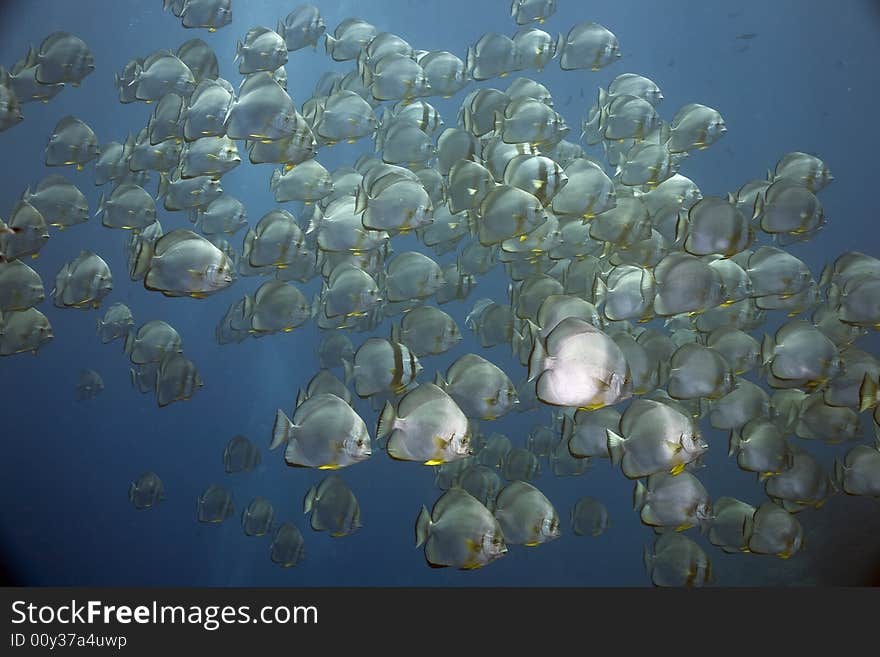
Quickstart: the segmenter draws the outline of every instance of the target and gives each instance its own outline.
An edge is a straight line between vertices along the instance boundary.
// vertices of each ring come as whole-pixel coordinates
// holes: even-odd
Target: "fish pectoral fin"
[[[670,475],[676,476],[680,474],[685,470],[685,465],[687,464],[682,463],[680,463],[676,465],[670,470]]]
[[[479,554],[481,550],[481,545],[480,543],[469,538],[465,539],[465,544],[467,548],[469,554],[475,556]],[[465,568],[471,567],[469,568],[479,567],[479,563],[475,561],[469,561]]]

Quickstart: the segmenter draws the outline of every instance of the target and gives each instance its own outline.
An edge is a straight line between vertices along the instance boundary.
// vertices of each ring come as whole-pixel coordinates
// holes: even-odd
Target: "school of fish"
[[[678,169],[728,133],[720,110],[695,102],[661,113],[662,91],[652,79],[624,72],[596,93],[575,132],[555,109],[551,91],[534,78],[552,64],[566,71],[598,71],[619,61],[622,46],[609,28],[586,20],[555,37],[542,29],[557,0],[512,0],[515,34],[486,33],[464,53],[420,50],[362,18],[347,18],[329,32],[317,6],[300,5],[272,26],[243,29],[235,51],[238,78],[223,79],[215,52],[200,38],[134,57],[115,76],[119,103],[151,103],[152,116],[139,133],[103,144],[82,118],[63,115],[44,145],[47,174],[0,221],[0,356],[39,352],[53,339],[53,326],[37,306],[47,301],[45,276],[31,267],[54,230],[71,230],[97,216],[106,228],[125,231],[128,272],[115,271],[85,245],[58,271],[50,294],[54,307],[98,312],[98,339],[123,344],[135,390],[154,395],[159,408],[190,398],[206,385],[173,325],[141,316],[112,298],[114,274],[142,282],[145,292],[197,300],[223,292],[248,276],[264,281],[251,293],[227,293],[231,304],[214,329],[222,345],[295,330],[311,321],[321,328],[320,369],[299,392],[294,408],[278,409],[266,445],[290,466],[332,471],[302,499],[312,529],[343,538],[362,527],[359,502],[340,471],[379,457],[427,465],[441,493],[431,507],[413,508],[414,541],[432,567],[483,568],[518,546],[541,546],[563,535],[598,536],[612,526],[602,500],[584,495],[563,519],[551,500],[532,483],[545,460],[555,475],[582,475],[593,459],[604,459],[632,482],[635,513],[658,537],[643,553],[647,579],[656,587],[712,584],[711,556],[686,533],[697,527],[718,550],[791,558],[804,544],[800,515],[836,494],[880,497],[880,361],[855,344],[880,326],[880,259],[857,251],[840,254],[817,275],[785,247],[815,237],[827,223],[820,193],[835,178],[821,157],[803,152],[781,153],[775,168],[724,196],[707,196]],[[21,124],[29,101],[51,102],[66,85],[86,85],[97,64],[87,44],[74,34],[56,31],[0,77],[0,132]],[[509,278],[509,299],[474,298],[463,324],[485,348],[509,344],[523,371],[506,372],[479,353],[464,354],[444,371],[431,370],[431,357],[452,350],[463,338],[458,322],[438,306],[469,298],[478,281],[498,264]],[[730,463],[756,476],[768,500],[756,507],[731,497],[710,498],[703,484],[702,456],[726,447],[706,442],[700,424],[728,432]],[[304,536],[295,523],[277,521],[271,501],[257,496],[240,513],[244,534],[269,537],[271,561],[290,568],[305,559]],[[286,63],[323,40],[327,57],[351,65],[348,75],[328,71],[299,107],[287,88]],[[246,162],[267,167],[266,184],[278,206],[256,220],[223,185],[222,176]],[[233,23],[232,0],[163,0],[184,27],[217,30]],[[197,500],[197,521],[219,524],[237,513],[229,488],[211,483]],[[555,421],[512,439],[491,430],[493,419],[549,407]],[[247,473],[262,463],[261,448],[237,434],[222,453],[226,473]],[[160,475],[148,471],[130,484],[129,500],[136,509],[150,509],[166,498]],[[374,153],[331,171],[320,163],[323,148],[372,139]],[[96,209],[62,171],[88,167],[103,190]],[[82,370],[74,395],[85,404],[105,389],[99,372]],[[808,450],[812,440],[841,446],[832,472],[827,472]],[[431,97],[461,99],[453,126],[430,103]],[[189,217],[191,228],[162,229],[159,209]],[[394,237],[413,234],[426,250],[393,252]],[[376,416],[362,418],[352,406],[353,395],[370,400]],[[773,310],[789,316],[772,335],[761,328]],[[321,291],[310,298],[297,286],[319,279]],[[584,145],[604,153],[604,161],[585,154]],[[391,334],[374,333],[390,317]],[[145,188],[158,173],[156,194]]]

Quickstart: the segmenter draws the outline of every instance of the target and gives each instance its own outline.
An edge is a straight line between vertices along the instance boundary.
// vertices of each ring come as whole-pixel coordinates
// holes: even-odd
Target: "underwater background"
[[[55,338],[37,353],[1,358],[0,557],[9,583],[33,585],[336,586],[650,586],[641,553],[656,537],[632,509],[632,482],[601,458],[580,476],[554,476],[544,458],[540,475],[532,481],[554,503],[563,521],[563,536],[538,548],[513,547],[502,559],[474,572],[430,568],[414,542],[414,523],[422,505],[430,507],[440,494],[430,467],[393,461],[377,447],[368,461],[338,472],[360,501],[362,528],[340,539],[311,529],[302,510],[304,494],[327,473],[284,465],[282,450],[268,451],[276,408],[291,410],[298,392],[317,371],[320,331],[313,320],[292,331],[220,346],[213,332],[230,303],[259,287],[264,278],[240,276],[230,288],[204,300],[166,297],[127,277],[124,231],[107,230],[94,219],[53,235],[31,266],[43,277],[48,298],[38,307],[51,321]],[[829,223],[812,241],[787,246],[816,276],[839,254],[854,250],[879,257],[876,174],[880,157],[876,108],[880,107],[880,3],[868,0],[834,3],[792,0],[646,2],[633,0],[593,3],[559,0],[557,11],[540,27],[555,35],[586,19],[606,25],[619,38],[623,57],[602,71],[562,71],[555,59],[541,73],[522,71],[548,87],[575,140],[598,90],[622,72],[640,73],[657,82],[666,98],[657,110],[666,121],[685,103],[700,102],[721,111],[729,132],[711,148],[691,154],[679,171],[696,182],[704,195],[725,195],[770,170],[784,153],[800,150],[821,156],[835,176],[821,197]],[[27,103],[22,123],[0,134],[0,217],[6,218],[24,189],[56,171],[43,165],[43,147],[60,117],[70,114],[88,122],[103,143],[137,133],[150,118],[154,105],[119,103],[113,77],[130,60],[199,36],[214,48],[222,77],[239,86],[234,44],[254,25],[275,26],[298,2],[233,0],[233,23],[218,30],[187,29],[157,0],[3,0],[0,4],[0,64],[8,68],[53,30],[79,35],[94,52],[96,70],[78,88],[69,86],[47,104]],[[875,585],[880,583],[880,505],[872,499],[835,495],[822,508],[797,514],[806,534],[805,549],[786,561],[767,556],[722,553],[694,528],[687,534],[707,550],[718,586]],[[359,16],[425,50],[446,49],[460,56],[487,31],[515,32],[508,0],[464,1],[360,0],[318,3],[329,33],[346,17]],[[190,400],[158,408],[154,396],[140,394],[131,386],[122,341],[102,345],[94,325],[110,303],[120,301],[132,308],[136,327],[151,319],[164,319],[177,329],[205,384]],[[423,357],[419,381],[430,381],[464,353],[480,353],[518,382],[527,371],[505,345],[484,349],[463,321],[477,298],[489,297],[506,304],[509,278],[497,263],[467,299],[442,305],[462,329],[464,339],[444,355]],[[105,258],[113,273],[113,289],[100,310],[80,311],[53,307],[49,296],[56,272],[85,247]],[[710,447],[698,475],[714,500],[727,494],[757,506],[767,498],[761,485],[727,456],[727,435],[704,422],[700,423]],[[281,569],[269,559],[270,536],[245,536],[239,514],[256,495],[270,499],[278,521],[293,521],[305,536],[305,559],[294,568]],[[223,188],[246,204],[250,226],[277,205],[268,186],[273,165],[253,165],[244,163],[223,177]],[[350,70],[354,62],[335,62],[324,53],[323,38],[317,47],[289,53],[287,91],[298,106],[311,95],[322,72]],[[611,526],[599,537],[577,536],[567,527],[569,508],[585,494],[606,504]],[[197,496],[212,482],[232,490],[236,513],[220,525],[196,522]],[[259,445],[263,462],[250,473],[226,474],[222,458],[225,444],[237,433]],[[485,433],[500,432],[522,447],[531,427],[552,422],[546,408],[482,423]],[[126,496],[131,482],[150,469],[162,478],[167,499],[150,510],[136,511]],[[371,140],[320,148],[317,158],[330,171],[372,151]],[[452,127],[463,96],[478,86],[506,87],[510,79],[472,82],[452,98],[428,98]],[[93,214],[102,190],[94,185],[92,164],[61,172],[86,194]],[[75,388],[80,370],[99,371],[107,388],[92,400],[76,401]],[[828,469],[849,447],[793,438]],[[394,251],[422,250],[443,265],[455,260],[455,252],[436,257],[411,236],[393,239]],[[191,228],[184,212],[159,211],[163,229]],[[355,348],[370,335],[388,337],[396,317],[387,319],[372,333],[350,333]],[[374,435],[377,414],[364,399],[354,404]],[[859,342],[860,349],[880,355],[878,335],[874,331]],[[786,315],[771,311],[761,332],[772,333]],[[874,440],[869,414],[862,414],[862,443]],[[321,289],[319,278],[298,287],[310,298]],[[240,249],[244,229],[229,240]],[[284,203],[298,217],[302,205]]]

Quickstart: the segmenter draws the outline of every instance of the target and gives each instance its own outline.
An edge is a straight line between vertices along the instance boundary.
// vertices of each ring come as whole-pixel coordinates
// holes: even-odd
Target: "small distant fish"
[[[317,486],[312,486],[307,493],[304,502],[304,513],[311,513],[311,527],[316,531],[329,531],[332,537],[338,538],[354,533],[362,526],[358,501],[351,490],[341,478],[335,475],[330,475]]]
[[[499,492],[496,502],[495,516],[501,527],[507,544],[520,544],[532,547],[554,540],[561,535],[559,516],[549,499],[539,490],[532,485],[522,481],[513,481]]]
[[[750,40],[754,38],[759,35],[756,33],[744,33],[736,36],[736,39],[745,40]]]
[[[249,536],[262,536],[268,534],[271,530],[275,514],[272,504],[266,499],[262,497],[255,497],[243,512],[242,517],[242,527],[245,534]]]
[[[304,539],[300,530],[293,524],[289,522],[283,522],[276,530],[270,549],[270,557],[273,562],[284,568],[296,566],[305,557]]]
[[[198,502],[198,521],[205,523],[221,523],[234,513],[234,506],[231,492],[229,490],[217,485],[211,484],[200,496]]]
[[[159,477],[153,472],[146,472],[139,477],[136,481],[132,482],[129,488],[129,500],[135,508],[140,510],[152,508],[160,502],[165,499],[164,485]]]
[[[98,372],[90,369],[81,371],[76,388],[76,392],[77,400],[81,401],[94,398],[104,390],[104,383],[102,378]]]
[[[223,456],[224,468],[227,473],[247,472],[252,470],[261,463],[261,457],[259,448],[246,438],[240,435],[235,435],[227,444],[224,450]]]
[[[601,502],[590,497],[583,497],[577,501],[571,510],[571,526],[574,533],[579,536],[589,535],[595,537],[599,536],[610,526],[607,508]]]
[[[488,509],[474,497],[462,489],[454,486],[439,498],[430,513],[423,505],[416,524],[416,547],[425,544],[425,558],[432,567],[453,567],[466,570],[478,569],[504,556],[508,550],[500,524]]]

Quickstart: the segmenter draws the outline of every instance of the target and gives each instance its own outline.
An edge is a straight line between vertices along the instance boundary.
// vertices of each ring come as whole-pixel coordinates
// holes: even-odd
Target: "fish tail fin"
[[[386,107],[382,111],[381,115],[378,117],[376,131],[376,146],[377,150],[381,150],[383,148],[386,135],[392,124],[393,120],[392,112]]]
[[[518,354],[520,350],[525,339],[521,332],[517,329],[513,329],[511,337],[511,350],[514,355]]]
[[[528,377],[528,381],[534,381],[546,369],[545,362],[547,359],[547,353],[540,337],[534,340],[528,363],[529,370]]]
[[[654,557],[649,546],[645,545],[643,548],[643,562],[649,578],[652,578],[653,571],[654,565]]]
[[[834,462],[833,476],[832,480],[836,488],[840,491],[844,491],[845,468],[843,463],[838,457]]]
[[[765,200],[763,194],[759,193],[756,197],[753,206],[753,213],[751,219],[756,220],[762,215],[765,207]]]
[[[312,319],[316,318],[320,312],[322,300],[321,294],[316,292],[312,300],[310,315]]]
[[[555,48],[555,53],[561,53],[565,42],[565,37],[560,33],[557,38]]]
[[[305,233],[308,235],[314,233],[319,230],[322,222],[323,216],[323,212],[313,212],[309,220]]]
[[[562,441],[569,446],[569,451],[571,451],[570,446],[570,439],[574,436],[575,426],[576,426],[574,420],[568,416],[564,414],[562,421],[561,433]]]
[[[398,324],[394,323],[391,327],[391,331],[390,340],[393,343],[401,343],[400,336],[400,328]]]
[[[169,177],[167,172],[159,172],[160,179],[158,185],[157,196],[157,200],[162,200],[167,196],[169,189],[170,182]]]
[[[123,345],[123,351],[125,354],[130,356],[132,352],[135,340],[134,330],[130,330],[126,335]]]
[[[837,309],[840,307],[841,299],[841,293],[840,288],[836,285],[832,283],[829,286],[827,293],[827,301],[829,305],[832,309]]]
[[[633,502],[634,510],[640,510],[646,502],[647,494],[647,488],[640,480],[636,482],[633,494]]]
[[[312,486],[308,491],[304,499],[303,510],[304,513],[309,513],[312,509],[314,502],[316,498],[317,490],[317,486]]]
[[[354,378],[354,371],[355,367],[353,362],[347,358],[343,358],[342,361],[343,363],[345,384],[349,386]]]
[[[368,197],[362,185],[359,185],[357,189],[356,195],[356,199],[354,211],[355,214],[361,214],[367,209],[368,201]]]
[[[699,418],[703,418],[711,412],[714,402],[706,398],[700,398],[699,403]]]
[[[430,513],[424,505],[423,505],[417,519],[415,528],[416,532],[416,548],[420,547],[427,539],[430,533],[431,521]]]
[[[730,431],[728,457],[732,457],[740,451],[742,440],[740,432],[735,429]]]
[[[494,113],[493,122],[493,128],[496,135],[501,135],[503,130],[504,124],[504,114],[500,111],[496,110]]]
[[[763,365],[767,365],[773,358],[776,345],[771,335],[765,334],[761,344],[761,356]]]
[[[870,372],[866,372],[859,389],[859,413],[877,406],[879,398],[878,396],[878,380],[872,378]]]
[[[302,405],[303,402],[307,400],[306,393],[301,389],[299,389],[297,395],[295,405],[295,409]]]
[[[270,189],[274,191],[277,187],[279,183],[282,174],[279,169],[274,169],[272,174],[270,178],[270,183],[269,185]]]
[[[831,266],[828,264],[826,264],[821,273],[820,278],[818,285],[821,287],[825,287],[829,285],[831,281],[832,273]]]
[[[233,63],[237,62],[241,58],[243,47],[241,40],[236,40],[236,42],[234,54],[234,58]]]
[[[625,452],[625,440],[619,435],[610,429],[606,429],[607,445],[613,466],[618,467],[620,464]]]
[[[130,158],[136,145],[136,140],[135,136],[131,133],[129,133],[123,146],[123,159],[126,160]]]
[[[140,239],[137,244],[134,256],[131,263],[129,273],[131,280],[140,280],[145,277],[149,268],[153,255],[153,244],[144,239]]]
[[[363,60],[359,58],[358,62],[358,66],[360,70],[360,74],[363,84],[365,88],[370,88],[374,82],[375,74],[370,68]]]
[[[466,70],[468,77],[473,77],[476,66],[476,55],[473,46],[469,46],[467,50],[466,57]]]
[[[435,375],[434,382],[435,385],[445,391],[448,385],[444,378],[442,374],[438,371]]]
[[[98,206],[95,212],[94,216],[97,216],[103,212],[104,212],[106,203],[105,194],[102,192],[99,199]]]
[[[272,440],[270,444],[270,450],[273,450],[289,441],[291,432],[294,425],[282,410],[278,409],[276,413],[276,418],[273,427],[273,433]]]
[[[593,298],[593,302],[597,309],[605,302],[607,294],[607,285],[598,275],[594,282],[592,292]]]
[[[378,421],[377,431],[376,436],[377,440],[385,437],[393,431],[393,425],[397,417],[394,406],[390,401],[386,401]]]
[[[333,51],[337,39],[329,34],[325,33],[325,54],[332,56]]]

